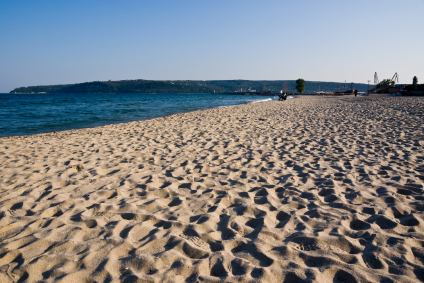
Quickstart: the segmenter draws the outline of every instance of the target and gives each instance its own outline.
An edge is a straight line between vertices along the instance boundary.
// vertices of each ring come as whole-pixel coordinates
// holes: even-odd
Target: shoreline
[[[205,109],[200,109],[186,112],[182,112],[154,118],[142,120],[138,120],[126,122],[119,122],[101,126],[90,127],[82,128],[78,128],[60,131],[56,131],[58,134],[61,133],[65,135],[69,135],[68,131],[69,132],[74,134],[78,134],[78,132],[74,133],[73,132],[77,131],[84,130],[88,131],[92,129],[101,128],[109,126],[119,125],[123,125],[131,123],[135,123],[144,121],[148,121],[158,119],[171,117],[175,115],[179,115],[189,113],[200,111],[206,111],[211,109],[220,108],[224,108],[238,106],[246,105],[265,102],[270,101],[275,101],[270,98],[272,100],[265,100],[255,101],[247,103],[235,105],[221,106],[214,107]],[[33,134],[17,136],[12,136],[0,137],[0,141],[2,139],[8,139],[23,138],[35,136],[41,136],[39,137],[48,136],[56,136],[55,132],[47,132],[43,133]]]
[[[123,101],[116,98],[109,98],[110,94],[103,94],[100,96],[77,97],[75,102],[69,104],[63,101],[69,101],[68,95],[56,97],[48,96],[44,98],[32,100],[28,103],[24,100],[13,101],[12,110],[9,110],[14,114],[10,117],[2,116],[0,122],[0,138],[5,138],[15,136],[25,136],[39,134],[51,133],[76,129],[92,128],[102,126],[146,120],[182,113],[224,106],[239,105],[248,104],[257,101],[272,100],[272,97],[239,98],[242,96],[222,95],[222,99],[219,95],[201,94],[166,94],[161,98],[147,94],[141,96],[129,94],[129,96],[124,95]],[[57,108],[53,113],[49,112],[48,108],[42,105],[51,105]],[[40,111],[40,115],[34,115],[31,119],[28,115]],[[23,104],[23,113],[17,114],[20,110],[20,104]],[[39,103],[42,109],[36,109]],[[103,113],[110,111],[114,114]],[[57,104],[52,104],[52,99]],[[4,113],[9,113],[6,108]],[[8,119],[13,119],[11,124]],[[10,125],[17,125],[15,128]],[[133,102],[134,106],[127,106],[132,104]],[[76,106],[76,110],[71,109]]]
[[[424,280],[424,140],[424,99],[413,97],[300,97],[282,102],[271,101],[200,110],[146,120],[45,134],[0,138],[0,282],[23,281],[36,282],[41,280],[67,282],[103,281],[124,282],[401,282],[419,282]]]

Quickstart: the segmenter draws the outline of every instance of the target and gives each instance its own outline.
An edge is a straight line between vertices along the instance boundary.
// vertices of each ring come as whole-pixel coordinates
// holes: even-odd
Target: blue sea
[[[111,124],[150,119],[180,113],[217,107],[245,104],[275,99],[275,97],[267,96],[228,95],[220,94],[138,94],[132,93],[130,94],[0,94],[0,137],[17,136],[43,133],[100,126]]]

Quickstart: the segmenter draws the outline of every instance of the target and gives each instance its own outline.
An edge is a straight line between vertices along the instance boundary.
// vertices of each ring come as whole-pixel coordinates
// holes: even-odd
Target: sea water
[[[244,104],[276,99],[275,97],[268,96],[209,94],[144,94],[133,93],[129,94],[0,94],[0,137],[27,135],[74,129],[93,127],[126,122],[150,119],[180,113],[204,109]]]

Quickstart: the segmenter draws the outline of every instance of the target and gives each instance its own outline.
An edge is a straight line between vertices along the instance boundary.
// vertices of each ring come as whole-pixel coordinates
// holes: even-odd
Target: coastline
[[[180,112],[175,114],[171,114],[153,118],[133,121],[125,122],[120,122],[112,123],[107,125],[91,127],[85,127],[59,131],[39,133],[35,134],[20,135],[14,136],[3,136],[5,137],[0,136],[0,140],[3,139],[12,139],[30,137],[51,137],[59,135],[57,134],[67,135],[80,134],[80,130],[85,130],[89,133],[96,132],[96,129],[116,125],[125,125],[131,123],[135,123],[143,121],[148,121],[158,119],[171,117],[175,115],[179,115],[189,113],[200,111],[204,111],[217,108],[222,108],[238,106],[264,102],[269,101],[273,101],[271,97],[266,99],[259,100],[257,101],[253,101],[246,103],[235,105],[218,106],[210,108],[194,110],[186,112]],[[290,97],[293,98],[295,97]]]
[[[424,130],[423,121],[424,99],[417,97],[299,97],[282,102],[272,101],[200,110],[140,121],[37,135],[0,138],[0,282],[52,280],[67,282],[99,281],[162,282],[416,282],[424,280],[424,198]]]
[[[265,97],[250,97],[210,94],[108,94],[45,94],[14,97],[8,94],[0,96],[1,103],[0,108],[0,137],[19,136],[95,127],[99,126],[145,120],[198,110],[223,106],[247,104],[253,101],[263,101]]]

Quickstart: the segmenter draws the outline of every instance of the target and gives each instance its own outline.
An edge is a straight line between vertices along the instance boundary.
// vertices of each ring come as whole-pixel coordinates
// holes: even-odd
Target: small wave
[[[261,102],[272,101],[272,98],[266,98],[268,99],[255,100],[248,102],[251,103],[256,103]]]

